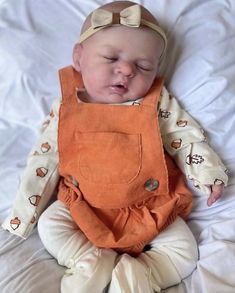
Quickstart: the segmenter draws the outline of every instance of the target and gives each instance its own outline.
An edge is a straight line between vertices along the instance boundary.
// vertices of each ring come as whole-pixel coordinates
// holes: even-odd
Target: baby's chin
[[[128,91],[128,92],[124,94],[110,93],[107,97],[107,103],[117,104],[118,103],[124,103],[134,101],[142,98],[145,95],[140,95],[140,93],[137,93]]]
[[[94,93],[86,91],[87,98],[87,102],[91,103],[110,104],[120,104],[128,102],[137,100],[143,97],[139,95],[139,94],[132,91],[128,91],[124,93],[115,92],[113,91],[105,91],[98,93],[98,95]]]
[[[92,103],[109,104],[119,104],[127,102],[136,99],[134,99],[130,97],[126,97],[121,95],[116,94],[113,94],[109,95],[105,95],[98,97],[100,96],[93,97],[89,97],[89,98],[88,102]]]
[[[108,102],[106,103],[114,104],[118,104],[125,103],[131,101],[137,100],[139,98],[137,97],[130,96],[128,95],[124,95],[112,94],[111,96],[110,94],[108,98],[107,96],[107,100]]]

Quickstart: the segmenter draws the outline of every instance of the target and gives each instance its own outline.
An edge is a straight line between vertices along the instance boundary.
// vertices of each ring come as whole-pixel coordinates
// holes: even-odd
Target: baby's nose
[[[116,72],[119,73],[120,73],[127,77],[133,77],[135,74],[135,67],[133,63],[132,62],[122,61],[117,65]]]

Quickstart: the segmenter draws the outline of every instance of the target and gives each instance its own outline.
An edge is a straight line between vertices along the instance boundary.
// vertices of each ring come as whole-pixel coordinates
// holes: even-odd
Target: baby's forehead
[[[156,39],[157,41],[161,41],[162,39],[159,34],[156,33],[156,32],[149,28],[144,26],[142,27],[135,28],[131,28],[126,26],[115,25],[103,29],[98,32],[91,37],[90,40],[98,41],[98,40],[103,43],[110,43],[112,44],[117,42],[133,44],[133,41],[137,40],[141,40],[142,43],[144,38],[148,40],[148,44],[155,43]]]

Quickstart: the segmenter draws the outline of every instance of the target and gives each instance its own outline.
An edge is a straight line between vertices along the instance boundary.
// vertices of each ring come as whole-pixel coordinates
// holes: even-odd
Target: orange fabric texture
[[[105,104],[82,103],[77,95],[77,88],[83,88],[82,76],[70,66],[60,70],[60,77],[62,92],[62,103],[60,108],[58,140],[59,154],[59,172],[61,177],[58,198],[65,203],[70,210],[73,218],[79,227],[91,242],[98,247],[112,248],[119,252],[126,252],[132,255],[138,255],[143,249],[157,234],[175,220],[177,214],[186,219],[192,208],[192,197],[184,182],[184,176],[171,159],[164,151],[156,113],[156,108],[163,83],[163,79],[156,79],[151,89],[139,106],[129,106]]]

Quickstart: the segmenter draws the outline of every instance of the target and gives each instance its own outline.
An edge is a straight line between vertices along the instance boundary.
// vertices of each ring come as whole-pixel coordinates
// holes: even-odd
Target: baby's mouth
[[[112,87],[110,87],[112,91],[112,92],[120,94],[123,94],[127,92],[128,91],[128,87],[126,83],[119,83],[115,84],[110,86]]]

